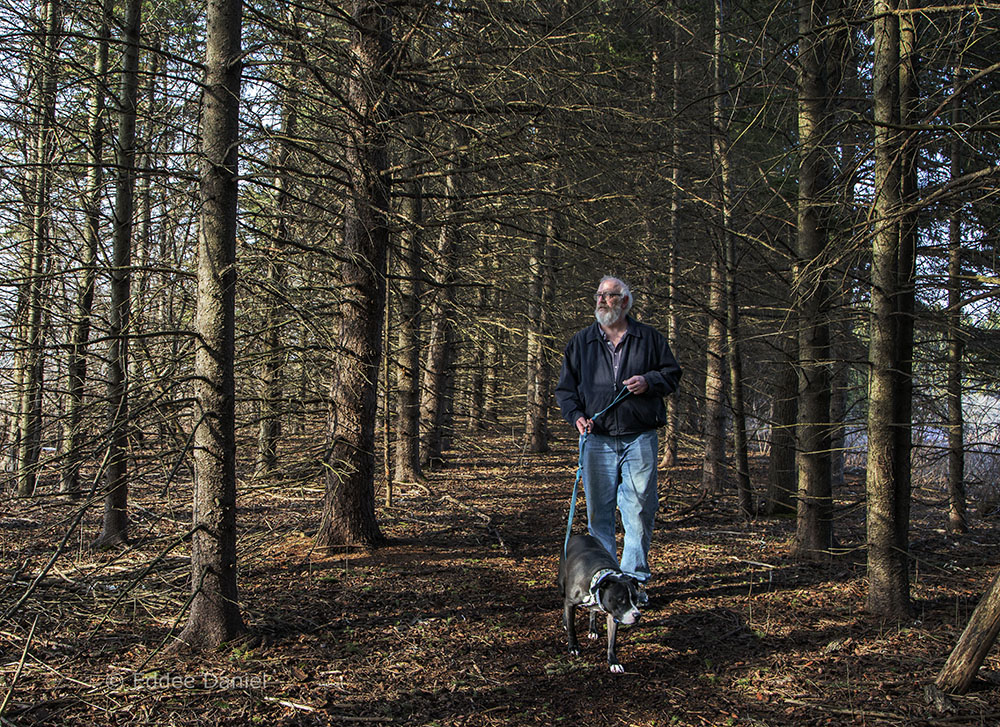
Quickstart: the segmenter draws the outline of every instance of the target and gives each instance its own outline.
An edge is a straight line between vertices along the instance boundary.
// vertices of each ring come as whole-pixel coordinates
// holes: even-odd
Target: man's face
[[[595,316],[600,324],[607,326],[615,323],[622,317],[624,299],[619,285],[612,281],[606,281],[600,285],[595,297],[596,306]]]

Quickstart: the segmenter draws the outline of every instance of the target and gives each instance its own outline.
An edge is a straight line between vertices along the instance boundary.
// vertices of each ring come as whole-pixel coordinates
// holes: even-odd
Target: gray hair
[[[623,297],[627,297],[627,304],[623,303],[622,313],[626,314],[630,311],[634,303],[634,298],[630,288],[627,283],[615,276],[606,275],[601,278],[598,287],[607,282],[611,281],[617,284]]]

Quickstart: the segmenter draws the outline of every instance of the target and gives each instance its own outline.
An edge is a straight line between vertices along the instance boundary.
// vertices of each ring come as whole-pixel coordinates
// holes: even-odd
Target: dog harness
[[[590,583],[588,595],[580,605],[586,608],[597,609],[605,613],[607,613],[600,600],[599,595],[599,589],[602,582],[608,577],[617,573],[615,569],[606,568],[597,571],[592,578]]]

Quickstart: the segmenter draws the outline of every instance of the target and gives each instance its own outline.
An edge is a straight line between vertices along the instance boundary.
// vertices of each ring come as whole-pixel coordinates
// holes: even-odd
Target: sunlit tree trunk
[[[961,329],[962,314],[962,229],[961,204],[956,201],[951,211],[949,222],[948,268],[947,358],[948,362],[946,390],[947,402],[948,453],[948,530],[954,533],[967,532],[964,447],[963,378],[964,341]],[[956,133],[951,144],[951,175],[954,180],[962,174],[962,141]],[[958,91],[961,84],[960,72],[955,70],[953,84],[955,100],[952,109],[952,124],[956,129],[961,120],[961,103]]]
[[[453,324],[455,260],[459,237],[457,213],[461,190],[458,176],[461,172],[463,139],[461,130],[455,129],[452,140],[452,155],[448,162],[449,166],[444,178],[445,198],[442,212],[444,219],[433,256],[432,273],[434,291],[429,311],[430,323],[426,349],[425,367],[420,406],[421,454],[421,467],[431,468],[442,465],[449,420],[451,371],[454,358],[455,333]]]
[[[677,249],[681,235],[680,220],[681,198],[680,130],[677,125],[671,125],[670,203],[667,226],[669,233],[667,261],[668,280],[667,285],[667,339],[672,351],[677,351],[681,320],[678,302],[680,293]],[[666,425],[663,437],[665,446],[659,467],[668,468],[675,464],[678,456],[679,424],[679,409],[680,395],[666,396]],[[682,69],[678,54],[674,54],[671,76],[671,114],[674,119],[679,117],[682,80]],[[680,48],[681,40],[681,24],[673,24],[673,45]]]
[[[17,463],[17,491],[20,496],[31,496],[35,490],[41,445],[43,381],[44,369],[44,304],[45,274],[50,253],[51,194],[53,155],[55,147],[55,106],[56,102],[58,47],[61,25],[61,6],[59,0],[50,0],[42,6],[42,32],[39,44],[41,64],[36,81],[36,99],[34,112],[37,126],[33,154],[34,170],[30,213],[31,227],[24,267],[25,279],[20,330],[24,347],[18,363],[20,383],[18,412]]]
[[[399,250],[397,267],[399,282],[399,320],[397,329],[396,418],[395,480],[401,482],[415,482],[422,478],[420,458],[420,336],[423,284],[422,254],[424,217],[423,208],[423,187],[416,168],[417,154],[412,145],[407,145],[410,179],[406,182],[400,203],[400,214],[404,221],[404,227],[399,236]],[[410,131],[414,141],[423,139],[423,122],[418,114],[410,123]]]
[[[935,686],[947,693],[965,694],[972,684],[979,669],[992,649],[1000,630],[1000,573],[994,579],[976,607],[960,637],[935,681]]]
[[[206,66],[201,125],[203,155],[200,192],[201,210],[197,268],[198,286],[196,324],[198,339],[194,362],[197,376],[194,438],[195,484],[191,546],[192,597],[187,624],[179,636],[180,642],[196,649],[211,649],[237,636],[245,630],[238,602],[236,543],[235,332],[236,259],[239,116],[242,65],[241,48],[242,24],[242,0],[209,0],[207,13]]]
[[[702,470],[702,489],[706,494],[717,495],[722,492],[725,475],[725,361],[727,306],[724,263],[725,239],[721,250],[711,250],[710,273],[708,293],[708,326],[706,336],[706,364],[704,426],[705,430],[705,451]],[[723,35],[723,0],[714,0],[715,13],[713,67],[715,86],[713,110],[713,153],[719,174],[725,132],[721,106]],[[728,232],[724,229],[721,235],[723,239]]]
[[[739,312],[737,296],[736,255],[737,240],[733,228],[732,166],[728,117],[731,112],[729,82],[722,60],[725,56],[725,35],[724,0],[716,0],[716,10],[713,115],[713,154],[719,177],[719,209],[724,260],[725,333],[726,361],[728,365],[730,406],[732,411],[733,449],[737,493],[741,514],[748,519],[753,516],[752,492],[749,469],[741,346],[739,338]]]
[[[899,617],[909,613],[909,588],[904,513],[908,508],[908,490],[903,489],[907,482],[897,470],[901,460],[900,413],[899,356],[900,314],[898,309],[901,278],[901,177],[900,154],[902,150],[900,135],[900,23],[895,0],[877,0],[875,5],[873,78],[875,137],[874,169],[876,194],[874,216],[871,302],[867,488],[868,572],[867,610],[884,617]]]
[[[337,339],[343,347],[337,358],[331,389],[331,415],[326,466],[326,492],[316,546],[378,546],[382,540],[374,508],[375,438],[378,372],[381,359],[386,291],[384,275],[388,245],[390,201],[387,126],[389,77],[392,48],[390,8],[382,2],[356,0],[349,5],[353,26],[351,44],[353,63],[347,83],[348,119],[346,158],[349,187],[344,213],[343,250],[346,258],[341,264],[340,280],[341,286],[340,326]]]
[[[112,217],[112,259],[110,293],[111,300],[108,359],[108,447],[105,476],[106,490],[102,531],[93,544],[96,549],[127,541],[128,535],[127,499],[128,488],[129,392],[128,366],[131,308],[131,267],[135,181],[136,114],[137,110],[141,0],[128,0],[124,25],[125,43],[119,104],[119,119],[115,155],[117,173],[115,202]]]
[[[84,433],[82,424],[84,396],[88,369],[88,352],[95,287],[97,256],[100,238],[100,207],[103,182],[104,114],[110,34],[109,26],[113,6],[111,0],[104,0],[94,66],[94,80],[89,112],[88,131],[86,202],[84,211],[86,222],[83,241],[68,364],[68,402],[64,437],[67,449],[65,466],[62,475],[61,492],[76,496],[80,489],[80,469],[83,457]]]
[[[545,216],[545,230],[535,236],[534,245],[528,264],[530,280],[529,286],[527,352],[527,368],[528,374],[525,440],[527,451],[535,453],[547,452],[549,448],[549,437],[548,418],[551,395],[551,367],[548,346],[548,325],[554,294],[553,258],[557,237],[557,212],[553,209],[548,209]]]

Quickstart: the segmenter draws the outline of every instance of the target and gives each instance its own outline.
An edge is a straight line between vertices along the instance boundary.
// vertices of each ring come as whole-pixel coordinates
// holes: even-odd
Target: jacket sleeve
[[[581,416],[585,417],[584,405],[579,392],[579,373],[575,368],[576,361],[575,350],[575,339],[571,339],[566,348],[559,378],[555,391],[555,397],[563,417],[569,424],[574,424]]]
[[[656,367],[644,374],[652,394],[661,397],[665,396],[677,390],[681,377],[682,372],[665,338],[661,333],[655,332],[653,341]]]

